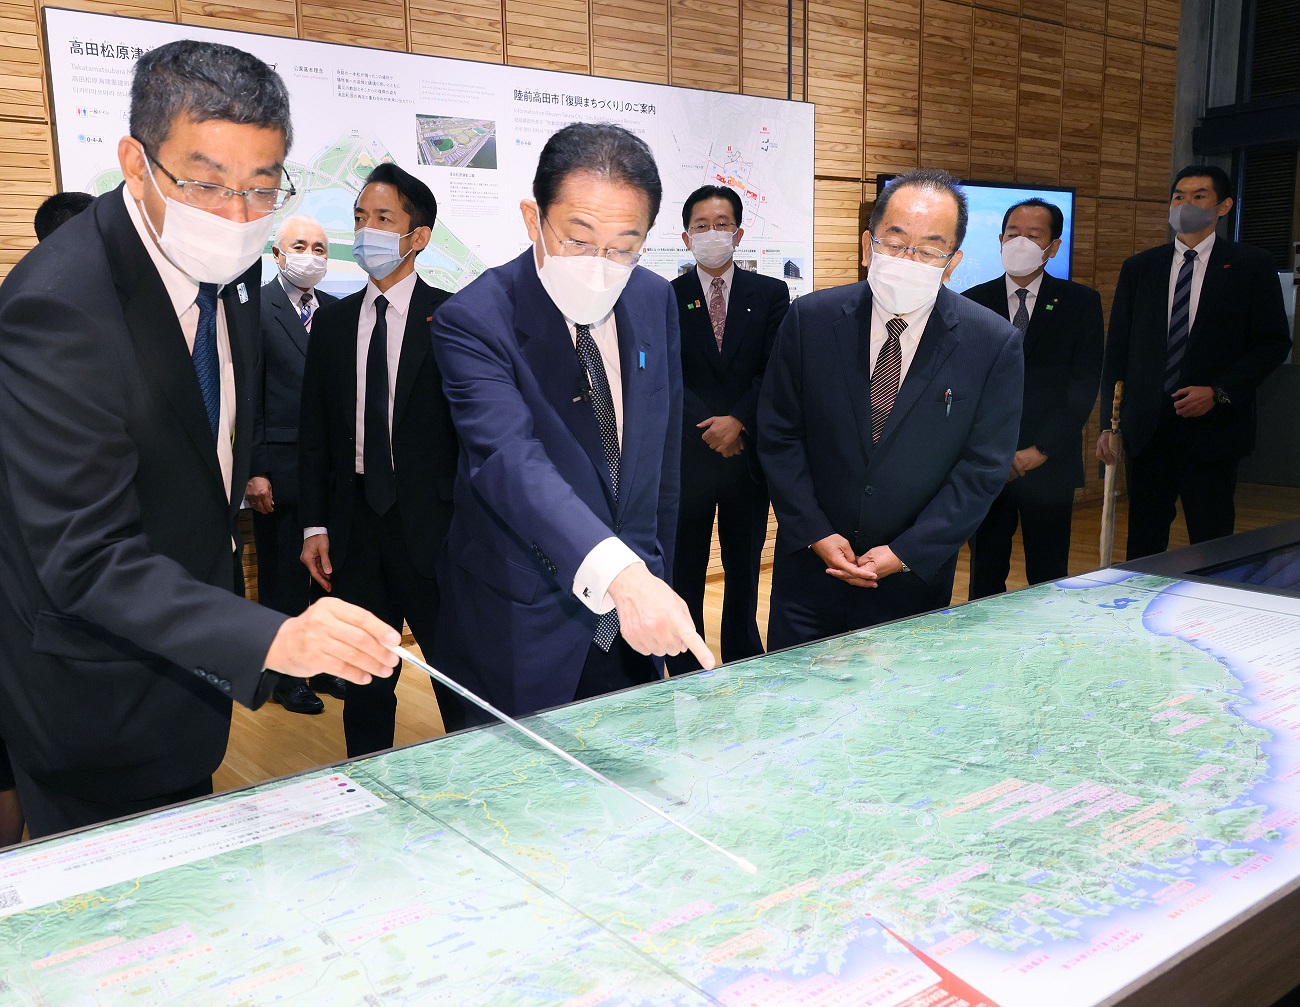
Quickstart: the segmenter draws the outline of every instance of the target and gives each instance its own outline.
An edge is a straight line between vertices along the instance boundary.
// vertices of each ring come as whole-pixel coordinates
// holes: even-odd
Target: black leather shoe
[[[300,679],[286,679],[274,690],[272,698],[290,712],[305,714],[321,714],[324,710],[324,702]]]
[[[316,693],[323,693],[341,700],[346,698],[348,683],[343,679],[333,675],[323,674],[314,676],[307,682]]]

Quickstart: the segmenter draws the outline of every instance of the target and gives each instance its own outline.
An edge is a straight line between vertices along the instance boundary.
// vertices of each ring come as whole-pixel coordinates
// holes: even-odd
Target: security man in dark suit
[[[1233,207],[1231,179],[1217,166],[1193,165],[1179,171],[1172,189],[1169,218],[1175,241],[1136,254],[1123,263],[1113,301],[1102,375],[1102,401],[1109,401],[1116,381],[1125,380],[1121,425],[1129,500],[1127,558],[1131,560],[1166,550],[1178,499],[1182,504],[1191,544],[1234,533],[1237,465],[1255,447],[1255,390],[1287,356],[1291,342],[1276,266],[1265,251],[1216,236],[1216,225]],[[1108,430],[1097,441],[1096,457],[1112,465],[1118,453]]]
[[[304,372],[299,430],[299,516],[303,526],[302,562],[322,590],[370,609],[399,631],[405,621],[426,654],[432,645],[440,601],[434,561],[450,524],[458,445],[429,335],[434,312],[451,294],[427,284],[415,273],[415,257],[430,241],[438,205],[428,186],[393,163],[381,163],[370,174],[355,203],[354,258],[370,277],[364,289],[323,308],[315,317]],[[349,758],[390,748],[394,742],[396,672],[390,679],[347,689],[343,719]],[[457,730],[462,709],[449,689],[434,683],[446,730]]]
[[[227,749],[232,699],[255,709],[271,693],[276,671],[300,677],[326,671],[359,683],[390,673],[397,633],[362,609],[326,598],[294,618],[247,601],[232,591],[238,512],[250,471],[260,258],[272,229],[272,213],[293,191],[282,170],[292,131],[287,92],[274,70],[247,53],[214,42],[178,41],[154,48],[137,61],[131,91],[130,135],[120,138],[117,153],[125,181],[22,258],[0,287],[0,617],[0,721],[33,839],[211,793],[211,776]]]
[[[966,197],[951,175],[937,169],[922,169],[897,177],[877,198],[863,242],[867,281],[805,295],[794,302],[783,323],[763,383],[758,412],[759,450],[778,520],[768,643],[774,650],[949,605],[958,555],[1005,482],[1014,454],[1021,407],[1023,363],[1020,335],[1011,324],[944,287],[943,281],[958,264],[968,217]]]
[[[705,185],[692,192],[683,206],[683,239],[698,264],[672,281],[680,315],[684,410],[681,490],[673,584],[688,606],[698,632],[704,634],[703,601],[715,516],[725,580],[720,651],[724,662],[740,660],[764,652],[756,621],[760,564],[768,523],[769,502],[754,448],[759,391],[778,328],[790,305],[786,282],[736,267],[733,255],[743,235],[741,197],[730,187]],[[670,662],[676,672],[700,667],[689,650]]]
[[[252,466],[255,474],[246,487],[246,498],[253,511],[253,526],[258,562],[258,601],[291,616],[307,608],[311,580],[301,563],[302,526],[298,518],[297,439],[302,377],[313,317],[318,307],[338,300],[334,295],[315,289],[328,270],[328,240],[321,224],[311,217],[293,216],[281,222],[271,252],[278,269],[276,277],[262,287],[260,317],[263,348]],[[285,677],[275,689],[272,698],[292,712],[311,714],[323,712],[324,705],[304,680]],[[315,676],[311,684],[342,699],[347,685],[334,676]]]
[[[1059,252],[1064,218],[1059,207],[1036,197],[1014,205],[1005,212],[1000,239],[1005,275],[965,290],[965,296],[1009,319],[1023,335],[1025,363],[1024,396],[1018,445],[1006,482],[972,540],[970,599],[1005,592],[1014,533],[1018,524],[1022,530],[1028,583],[1033,584],[1067,577],[1075,487],[1084,485],[1081,434],[1096,399],[1105,328],[1099,293],[1089,287],[1046,274],[1046,263]]]

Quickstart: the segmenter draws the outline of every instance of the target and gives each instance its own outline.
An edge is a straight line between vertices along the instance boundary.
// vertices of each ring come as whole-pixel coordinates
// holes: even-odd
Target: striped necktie
[[[1169,325],[1164,390],[1171,395],[1179,386],[1182,364],[1190,334],[1190,311],[1193,273],[1197,252],[1189,249],[1185,254],[1176,281]]]
[[[870,376],[870,398],[872,422],[872,444],[878,443],[896,399],[900,384],[901,370],[901,334],[907,327],[907,322],[900,317],[893,317],[886,322],[887,338],[878,355]]]

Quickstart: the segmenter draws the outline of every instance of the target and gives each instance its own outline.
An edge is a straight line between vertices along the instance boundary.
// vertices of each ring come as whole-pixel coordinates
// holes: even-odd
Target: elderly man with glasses
[[[57,231],[19,262],[0,288],[0,575],[0,734],[8,744],[30,834],[38,837],[211,793],[211,775],[225,755],[233,700],[254,708],[269,696],[280,672],[299,678],[327,672],[360,684],[389,675],[395,660],[384,648],[401,636],[364,610],[329,598],[292,619],[235,595],[236,518],[250,472],[257,356],[259,259],[272,231],[272,212],[294,194],[282,168],[291,133],[287,91],[273,69],[246,53],[218,44],[184,41],[156,47],[139,60],[131,89],[130,133],[117,146],[125,182]]]
[[[1005,319],[942,286],[960,260],[967,219],[965,194],[946,172],[922,168],[894,180],[878,197],[862,242],[867,281],[801,297],[786,316],[764,379],[758,414],[759,451],[778,520],[769,629],[769,649],[781,648],[944,607],[950,602],[958,552],[981,522],[1003,484],[1016,449],[1023,382],[1023,355],[1019,331]]]
[[[677,310],[669,283],[636,264],[659,208],[662,190],[654,159],[644,142],[618,125],[574,124],[551,136],[540,155],[531,199],[520,204],[531,245],[514,261],[488,271],[444,304],[433,321],[433,344],[461,444],[452,522],[437,572],[443,599],[432,655],[443,670],[509,714],[518,715],[653,680],[661,673],[651,655],[674,655],[689,649],[707,666],[714,664],[683,602],[662,579],[671,570],[679,483],[682,393]]]

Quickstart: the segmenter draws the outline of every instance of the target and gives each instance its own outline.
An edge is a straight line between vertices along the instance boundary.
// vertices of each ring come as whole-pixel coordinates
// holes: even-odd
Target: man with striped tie
[[[1172,188],[1169,219],[1175,241],[1139,253],[1124,261],[1114,296],[1102,374],[1101,401],[1110,402],[1116,380],[1126,381],[1121,412],[1129,501],[1127,560],[1165,551],[1178,499],[1182,501],[1190,542],[1196,543],[1234,533],[1234,496],[1238,464],[1255,446],[1255,390],[1286,357],[1291,343],[1275,264],[1265,251],[1216,236],[1216,225],[1233,207],[1231,179],[1217,166],[1193,165],[1180,170]],[[1098,459],[1113,465],[1118,451],[1105,431],[1095,447]]]
[[[321,223],[313,218],[299,215],[287,218],[280,224],[271,251],[278,270],[275,278],[262,286],[260,312],[263,364],[257,391],[252,472],[245,495],[252,510],[257,557],[258,601],[288,615],[297,615],[308,607],[310,578],[300,561],[302,530],[298,517],[297,443],[302,380],[313,316],[318,308],[338,299],[316,287],[328,271],[328,240]],[[304,680],[284,676],[271,697],[292,712],[310,714],[323,712],[324,704]],[[310,685],[343,699],[345,683],[333,675],[313,677]]]
[[[896,178],[878,197],[862,240],[867,281],[810,294],[795,301],[786,315],[764,377],[758,412],[758,448],[778,521],[769,622],[769,651],[947,606],[951,598],[958,552],[979,525],[1004,483],[1016,450],[1022,399],[1023,359],[1021,334],[1009,321],[943,287],[960,260],[968,216],[966,196],[948,172],[921,168]]]

